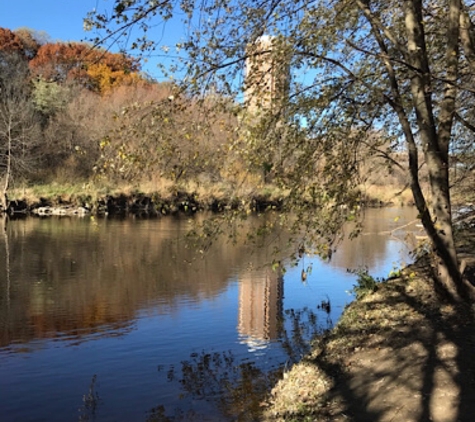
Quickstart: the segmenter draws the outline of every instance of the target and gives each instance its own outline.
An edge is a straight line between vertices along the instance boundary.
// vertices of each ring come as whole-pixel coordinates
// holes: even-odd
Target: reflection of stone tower
[[[254,114],[260,111],[276,110],[280,108],[287,95],[289,86],[289,64],[288,55],[285,50],[283,43],[279,42],[277,38],[269,36],[262,36],[256,40],[254,44],[248,46],[247,51],[248,57],[246,63],[245,90],[245,101],[248,111]]]
[[[283,280],[282,276],[271,271],[267,271],[263,274],[249,275],[240,279],[239,294],[239,309],[238,332],[245,338],[245,342],[252,347],[264,344],[268,341],[277,338],[279,334],[279,321],[282,316],[283,284]]]

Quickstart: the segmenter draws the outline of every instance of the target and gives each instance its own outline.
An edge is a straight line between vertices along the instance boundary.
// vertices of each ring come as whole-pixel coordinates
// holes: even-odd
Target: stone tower
[[[244,98],[247,109],[251,114],[259,114],[264,112],[280,110],[283,104],[288,92],[290,78],[288,54],[285,51],[282,41],[279,42],[277,38],[269,36],[261,36],[252,44],[248,46],[247,51],[248,57],[246,61],[245,86]]]

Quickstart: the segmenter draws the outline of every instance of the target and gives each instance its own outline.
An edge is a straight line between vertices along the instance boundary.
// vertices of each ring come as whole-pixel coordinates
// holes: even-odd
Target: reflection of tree
[[[258,368],[251,362],[237,362],[232,352],[212,353],[203,352],[192,354],[189,360],[181,362],[181,372],[178,376],[176,369],[172,367],[168,373],[168,377],[170,381],[178,380],[185,394],[193,400],[202,400],[213,401],[221,412],[227,417],[236,420],[247,420],[248,414],[257,414],[262,396],[267,390],[272,379],[263,370]]]
[[[404,208],[381,208],[365,210],[365,216],[363,224],[363,231],[359,236],[353,239],[343,238],[337,248],[337,253],[333,254],[330,264],[334,267],[355,269],[364,265],[370,268],[374,268],[378,262],[382,262],[388,253],[388,230],[392,230],[403,225],[405,221],[411,221],[415,219],[417,214],[416,210],[410,207]],[[403,240],[405,231],[400,236],[402,250],[404,244]],[[412,229],[406,227],[403,229],[409,231]],[[352,228],[348,225],[348,233]]]
[[[306,354],[310,351],[311,345],[311,340],[317,335],[321,334],[326,330],[332,328],[331,320],[327,318],[325,324],[319,323],[316,313],[306,307],[302,309],[298,310],[290,309],[285,311],[285,315],[289,325],[289,329],[283,330],[282,345],[288,356],[291,363],[296,363]],[[321,304],[317,307],[321,309]]]
[[[212,402],[221,414],[223,418],[215,420],[252,421],[259,420],[261,404],[267,393],[282,375],[283,367],[262,368],[252,361],[241,361],[230,351],[209,353],[204,350],[200,353],[193,353],[188,360],[182,361],[179,370],[172,365],[167,372],[169,382],[178,382],[183,393],[181,399],[186,400]],[[318,323],[317,313],[307,308],[298,311],[292,310],[286,311],[278,322],[282,335],[281,342],[288,359],[293,362],[299,361],[304,353],[309,352],[311,340],[328,328],[327,321],[324,326]],[[173,416],[169,416],[167,408],[163,405],[159,405],[149,412],[148,422],[189,421],[207,420],[205,415],[200,415],[198,411],[185,412],[175,408]]]
[[[5,214],[0,216],[0,230],[3,236],[4,241],[5,255],[5,289],[1,289],[0,293],[3,291],[4,293],[0,295],[0,305],[2,309],[5,309],[7,319],[9,317],[10,311],[11,282],[10,275],[10,251],[8,234],[7,229],[8,216]],[[8,329],[8,319],[4,324],[4,333],[0,335],[3,337],[6,333]]]
[[[5,298],[6,306],[9,307],[10,303],[10,290],[11,286],[10,273],[10,251],[8,234],[7,230],[7,226],[8,218],[7,214],[2,214],[4,215],[0,215],[0,232],[3,234],[5,253],[5,277],[6,281]]]
[[[99,405],[102,401],[96,388],[97,375],[93,375],[92,379],[90,384],[88,393],[83,396],[83,403],[79,409],[79,422],[83,422],[91,420],[96,420],[96,415],[97,409]]]
[[[125,328],[129,329],[138,311],[144,309],[161,314],[173,314],[185,297],[197,302],[217,296],[225,289],[236,268],[244,268],[249,258],[249,248],[242,244],[232,245],[220,238],[204,259],[196,259],[196,253],[186,248],[184,236],[189,228],[189,219],[175,219],[171,217],[157,220],[99,220],[92,224],[90,220],[49,219],[43,220],[31,218],[9,224],[9,247],[12,299],[9,311],[4,305],[0,310],[0,347],[16,342],[24,343],[35,338],[59,337],[80,341],[93,334],[107,335],[124,333]],[[251,257],[257,267],[269,260],[264,247]],[[0,298],[6,294],[9,285],[3,271],[0,275]]]

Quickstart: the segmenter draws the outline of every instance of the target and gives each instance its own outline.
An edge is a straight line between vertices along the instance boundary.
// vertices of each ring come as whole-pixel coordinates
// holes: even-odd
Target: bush
[[[356,284],[353,285],[353,289],[351,291],[356,297],[356,299],[360,299],[369,294],[373,293],[378,290],[379,284],[382,281],[369,275],[367,267],[362,269],[354,270],[349,271],[357,275]]]

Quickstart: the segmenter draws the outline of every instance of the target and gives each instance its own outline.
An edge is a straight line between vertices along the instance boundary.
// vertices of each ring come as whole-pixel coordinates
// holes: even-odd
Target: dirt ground
[[[404,270],[400,277],[382,283],[377,291],[351,304],[336,327],[316,344],[313,353],[285,374],[283,380],[274,388],[264,413],[264,421],[404,421],[410,422],[435,421],[440,422],[475,421],[475,306],[453,306],[440,298],[431,279],[428,265],[422,262]],[[460,241],[459,254],[469,263],[467,274],[475,274],[475,237],[471,234]]]

